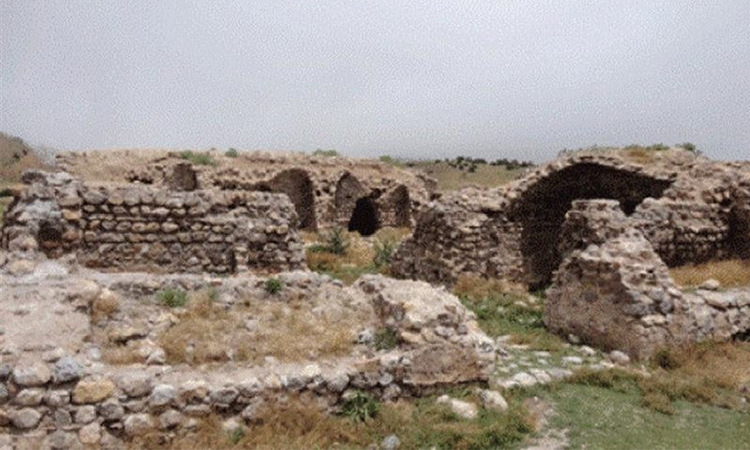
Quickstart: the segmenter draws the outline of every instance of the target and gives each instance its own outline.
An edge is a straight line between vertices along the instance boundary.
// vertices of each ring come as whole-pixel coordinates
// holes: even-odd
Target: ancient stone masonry
[[[31,184],[11,206],[7,214],[2,232],[2,246],[11,251],[41,251],[51,257],[74,252],[83,265],[104,269],[161,272],[194,272],[233,273],[251,269],[271,271],[295,269],[303,266],[303,248],[294,225],[297,215],[287,197],[279,194],[258,192],[192,191],[174,191],[165,187],[130,185],[89,186],[65,173],[46,174],[41,172],[30,172],[24,179]]]
[[[610,199],[618,202],[630,227],[640,230],[659,256],[670,266],[730,257],[748,252],[747,173],[731,163],[712,162],[705,159],[682,155],[666,164],[641,164],[627,160],[619,155],[576,155],[563,158],[541,167],[525,177],[498,189],[481,190],[470,188],[450,194],[430,203],[419,217],[413,236],[400,247],[396,254],[393,269],[399,276],[449,284],[466,272],[523,283],[533,288],[547,285],[561,262],[560,248],[571,245],[562,241],[561,228],[573,202],[578,199]]]
[[[421,282],[400,281],[368,275],[351,287],[317,274],[300,271],[278,274],[285,290],[273,296],[263,290],[268,279],[251,276],[208,278],[198,275],[104,274],[83,269],[54,278],[47,267],[22,277],[10,277],[0,272],[4,295],[0,300],[0,327],[17,315],[20,307],[29,309],[24,319],[29,326],[55,330],[65,326],[67,333],[25,334],[25,330],[11,327],[0,349],[0,434],[11,448],[77,448],[88,445],[97,448],[125,448],[132,439],[157,432],[165,441],[195,429],[201,420],[211,415],[237,427],[258,421],[269,406],[296,397],[310,400],[328,412],[340,411],[343,401],[362,391],[384,400],[420,395],[449,384],[487,380],[494,369],[495,344],[477,327],[476,318],[451,294]],[[304,299],[311,310],[294,310],[289,313],[334,317],[343,312],[356,312],[361,333],[352,335],[352,353],[341,356],[306,355],[299,361],[280,361],[268,356],[257,363],[232,360],[231,353],[217,363],[168,365],[158,339],[185,316],[152,300],[158,289],[171,288],[195,292],[209,285],[215,290],[214,308],[231,313],[243,309],[246,299],[280,309]],[[144,349],[144,362],[117,364],[106,362],[102,355],[105,345]],[[388,326],[399,339],[391,349],[375,350],[375,330]],[[245,334],[265,326],[261,315],[241,316],[248,322],[239,329]],[[95,317],[95,305],[116,300],[117,308],[105,317]],[[316,335],[304,335],[298,339],[317,339]],[[44,309],[56,309],[54,314],[46,315]]]
[[[682,292],[671,279],[666,265],[640,231],[622,226],[628,222],[623,214],[612,201],[575,201],[562,229],[568,230],[567,240],[570,244],[560,251],[565,256],[562,264],[555,274],[552,286],[548,289],[544,320],[549,329],[565,336],[575,335],[586,343],[608,350],[621,350],[636,358],[648,357],[661,348],[709,339],[724,340],[746,333],[750,328],[750,291],[742,290],[717,291],[700,289],[693,293]]]
[[[376,161],[341,158],[312,157],[303,155],[251,152],[241,152],[236,158],[227,158],[216,152],[210,152],[214,164],[194,165],[181,158],[179,153],[134,151],[116,152],[103,152],[71,153],[58,156],[58,166],[90,183],[108,177],[123,182],[137,182],[143,184],[181,186],[186,190],[198,188],[214,188],[226,190],[276,192],[286,194],[296,207],[299,229],[310,230],[337,225],[367,235],[384,226],[410,227],[417,212],[428,201],[435,186],[434,181],[425,176]],[[87,168],[92,164],[103,169],[94,173]]]

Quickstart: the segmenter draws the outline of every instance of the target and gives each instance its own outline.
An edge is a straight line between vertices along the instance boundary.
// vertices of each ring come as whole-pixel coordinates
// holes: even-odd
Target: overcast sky
[[[691,141],[713,158],[750,159],[750,1],[512,1],[298,0],[242,1],[101,1],[0,0],[0,129],[35,143],[66,149],[123,147],[228,148],[309,150],[333,148],[352,156],[390,155],[428,158],[461,155],[541,160],[555,156],[560,149],[593,145]]]

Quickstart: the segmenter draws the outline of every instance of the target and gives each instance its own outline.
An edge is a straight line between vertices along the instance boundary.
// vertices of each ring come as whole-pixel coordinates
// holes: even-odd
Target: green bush
[[[187,295],[184,291],[177,289],[167,288],[157,293],[157,298],[162,305],[172,308],[184,306],[187,302]]]
[[[394,165],[398,165],[399,161],[396,159],[388,155],[384,155],[379,157],[379,160],[384,163]]]
[[[309,250],[313,253],[329,253],[337,255],[344,255],[348,252],[349,243],[344,231],[342,228],[337,227],[330,230],[323,236],[324,244],[319,244],[311,246]]]
[[[693,153],[697,155],[701,155],[702,153],[694,144],[689,142],[684,142],[686,143],[678,144],[677,146],[689,152]]]
[[[233,148],[230,148],[225,152],[225,156],[231,158],[235,158],[238,156],[238,152],[237,150]]]
[[[312,154],[314,155],[312,156],[332,157],[336,157],[340,156],[338,152],[337,151],[333,149],[329,150],[320,149],[316,149]]]
[[[353,395],[343,401],[342,408],[342,413],[346,416],[357,422],[364,422],[374,418],[377,414],[379,409],[379,404],[371,395],[365,392],[356,391]]]
[[[264,287],[265,291],[269,294],[274,295],[281,291],[283,288],[283,282],[277,278],[270,278],[266,280]]]
[[[198,153],[188,150],[179,153],[181,158],[187,160],[196,165],[207,165],[214,166],[217,164],[213,159],[209,153]]]
[[[376,331],[375,338],[375,346],[377,350],[390,350],[396,348],[399,342],[399,337],[397,333],[390,328],[383,328]]]
[[[11,197],[13,196],[13,192],[12,190],[8,188],[3,188],[5,189],[0,189],[0,197]]]
[[[379,240],[375,242],[374,247],[375,255],[373,259],[373,263],[377,269],[386,266],[391,263],[392,257],[397,247],[396,241],[390,240]]]

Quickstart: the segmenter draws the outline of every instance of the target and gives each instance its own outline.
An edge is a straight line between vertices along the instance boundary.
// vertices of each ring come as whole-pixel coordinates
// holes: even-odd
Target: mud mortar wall
[[[250,269],[273,271],[296,269],[303,266],[303,248],[293,224],[297,221],[294,208],[285,195],[259,192],[232,192],[210,191],[177,192],[150,186],[90,187],[72,179],[58,186],[43,182],[32,184],[8,213],[6,226],[3,230],[3,246],[13,251],[42,251],[52,258],[75,252],[81,263],[89,267],[124,271],[232,273]],[[44,202],[45,210],[39,211],[39,202]]]

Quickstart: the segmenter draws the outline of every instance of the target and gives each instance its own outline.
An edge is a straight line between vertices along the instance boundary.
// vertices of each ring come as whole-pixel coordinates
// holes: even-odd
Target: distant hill
[[[40,156],[40,152],[19,138],[0,132],[0,187],[12,185],[19,183],[21,175],[26,169],[45,168],[50,167]]]

